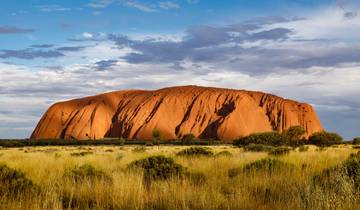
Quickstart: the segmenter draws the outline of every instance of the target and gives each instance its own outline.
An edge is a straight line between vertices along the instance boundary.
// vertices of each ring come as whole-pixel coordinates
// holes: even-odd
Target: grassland
[[[0,209],[133,209],[360,209],[360,204],[358,192],[354,191],[350,183],[342,177],[331,177],[337,181],[338,188],[331,189],[314,186],[314,177],[325,170],[339,165],[343,162],[353,153],[358,152],[350,145],[337,145],[322,149],[310,145],[308,151],[296,149],[285,155],[274,157],[285,164],[270,173],[266,170],[257,170],[246,172],[240,169],[250,163],[268,157],[267,152],[252,152],[231,146],[208,146],[215,154],[226,150],[233,155],[207,156],[176,156],[177,152],[188,147],[184,146],[151,146],[147,147],[133,146],[56,146],[38,147],[0,148],[0,163],[4,163],[9,167],[23,172],[25,176],[33,182],[34,188],[14,194],[3,192],[0,198]],[[154,181],[149,185],[145,183],[141,171],[127,169],[130,162],[153,155],[162,155],[173,158],[175,162],[187,168],[189,172],[201,175],[194,178],[174,178],[166,180]],[[80,181],[73,177],[69,176],[70,172],[85,164],[91,165],[104,175],[97,178],[85,178]],[[229,177],[229,171],[239,169],[235,175]]]

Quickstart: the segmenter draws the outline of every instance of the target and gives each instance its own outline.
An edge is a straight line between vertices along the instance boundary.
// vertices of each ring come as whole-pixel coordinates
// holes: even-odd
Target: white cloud
[[[163,2],[159,2],[159,7],[166,10],[173,9],[177,9],[181,7],[176,3],[171,1],[161,1]]]
[[[93,38],[93,34],[91,33],[85,32],[81,35],[85,38],[88,39]]]

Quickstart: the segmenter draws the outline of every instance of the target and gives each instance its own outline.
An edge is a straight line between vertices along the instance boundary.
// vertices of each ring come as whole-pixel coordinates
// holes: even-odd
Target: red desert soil
[[[160,130],[163,139],[171,139],[180,138],[184,135],[191,133],[200,138],[216,138],[224,140],[232,140],[238,137],[257,132],[272,131],[280,131],[295,125],[300,125],[304,127],[307,135],[323,130],[321,123],[311,105],[260,92],[196,86],[182,86],[178,87],[171,87],[152,91],[142,90],[131,90],[117,91],[53,104],[42,117],[31,136],[32,139],[93,139],[100,139],[106,137],[123,137],[131,139],[151,139],[153,130]]]

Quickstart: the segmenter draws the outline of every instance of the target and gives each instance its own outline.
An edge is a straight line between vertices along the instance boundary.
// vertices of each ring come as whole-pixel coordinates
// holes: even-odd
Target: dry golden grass
[[[304,152],[291,151],[289,155],[278,157],[281,161],[295,165],[295,169],[282,169],[271,175],[265,172],[243,173],[234,178],[228,178],[228,170],[266,157],[268,153],[258,152],[245,152],[241,149],[230,146],[216,146],[210,147],[215,153],[226,150],[231,152],[234,156],[206,157],[179,157],[174,154],[186,147],[178,146],[157,146],[147,147],[145,152],[135,146],[128,146],[116,147],[112,146],[36,147],[0,149],[0,163],[4,163],[10,167],[22,171],[40,188],[30,193],[23,193],[17,197],[11,196],[4,196],[0,198],[0,209],[7,209],[130,209],[320,209],[360,209],[359,201],[352,195],[348,195],[348,199],[329,198],[321,191],[311,191],[309,188],[311,184],[311,177],[325,169],[339,164],[351,154],[357,151],[349,146],[341,146],[320,151],[315,146]],[[142,173],[127,170],[127,165],[131,162],[147,156],[160,154],[174,158],[176,162],[187,168],[191,172],[198,172],[206,175],[206,183],[199,183],[186,179],[175,179],[153,182],[150,187],[144,187]],[[90,180],[84,180],[80,183],[65,174],[76,166],[89,164],[102,171],[112,178],[112,183],[102,179]]]

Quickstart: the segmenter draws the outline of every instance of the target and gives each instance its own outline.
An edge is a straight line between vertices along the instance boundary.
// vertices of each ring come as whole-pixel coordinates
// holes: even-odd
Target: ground
[[[312,177],[324,170],[338,165],[348,158],[350,154],[358,152],[350,145],[338,145],[322,149],[312,146],[306,151],[301,151],[297,148],[288,154],[277,157],[273,157],[287,164],[271,173],[265,170],[255,171],[248,173],[241,171],[233,177],[229,177],[229,170],[239,168],[260,159],[268,157],[267,152],[247,152],[240,148],[226,145],[222,146],[208,146],[215,154],[224,151],[229,151],[233,156],[194,156],[190,157],[176,156],[177,152],[189,146],[58,146],[11,148],[0,148],[0,163],[4,163],[11,168],[20,170],[36,185],[36,190],[32,190],[15,195],[3,195],[0,199],[0,209],[64,209],[68,208],[75,209],[228,209],[304,209],[330,208],[347,209],[360,208],[359,201],[354,198],[351,192],[345,192],[346,198],[333,197],[329,194],[318,189],[312,190]],[[178,163],[185,167],[187,171],[193,174],[199,174],[194,178],[175,178],[163,181],[154,181],[150,184],[144,182],[142,171],[128,169],[128,164],[135,160],[158,154],[173,158]],[[80,182],[69,175],[74,168],[78,168],[85,164],[89,164],[102,173],[105,177],[95,179],[87,177]]]

